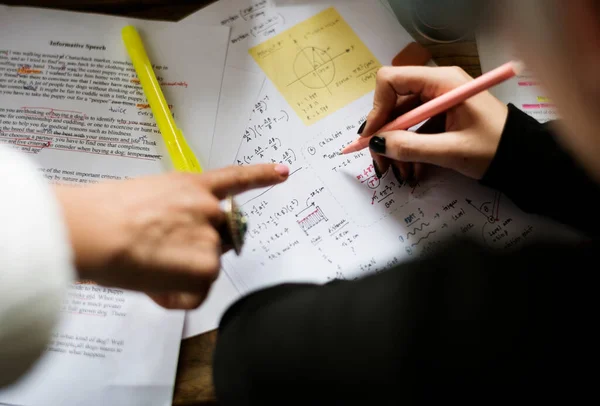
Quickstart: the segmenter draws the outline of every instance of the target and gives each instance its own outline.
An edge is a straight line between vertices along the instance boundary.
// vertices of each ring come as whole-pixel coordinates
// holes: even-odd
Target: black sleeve
[[[586,302],[594,298],[593,288],[583,262],[593,260],[588,251],[573,253],[574,247],[531,246],[510,256],[494,255],[464,240],[451,245],[428,258],[407,263],[395,269],[354,281],[338,281],[323,286],[286,284],[259,291],[244,298],[228,310],[221,322],[214,362],[214,381],[219,405],[311,404],[432,404],[433,400],[462,404],[523,400],[530,396],[537,401],[557,395],[557,390],[572,389],[567,383],[570,378],[581,380],[586,374],[582,367],[591,348],[586,340],[597,346],[598,334],[593,323],[595,308]]]
[[[600,207],[600,187],[584,171],[580,166],[559,144],[552,129],[553,122],[542,124],[518,109],[514,105],[508,104],[509,112],[496,155],[481,182],[502,192],[525,212],[539,214],[575,228],[593,237],[598,236],[599,216],[589,215],[595,212],[595,208]]]

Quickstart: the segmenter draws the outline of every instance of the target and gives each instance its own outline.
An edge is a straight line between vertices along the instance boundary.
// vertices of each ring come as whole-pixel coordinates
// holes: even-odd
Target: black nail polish
[[[377,136],[373,136],[370,141],[369,143],[369,147],[373,152],[381,154],[385,154],[386,148],[385,142],[385,138]]]
[[[391,164],[392,171],[396,179],[399,183],[400,186],[403,185],[404,181],[402,177],[398,168],[393,164]]]
[[[359,128],[357,132],[358,135],[362,134],[362,132],[363,132],[366,125],[367,121],[364,121]]]
[[[375,160],[373,160],[373,165],[377,178],[381,179],[382,178],[382,174]]]
[[[418,181],[414,175],[406,182],[408,183],[410,187],[414,188],[415,187],[418,185]]]
[[[414,171],[414,164],[409,164],[405,174],[406,176],[406,184],[407,182],[410,187],[415,187],[415,186],[417,182]]]

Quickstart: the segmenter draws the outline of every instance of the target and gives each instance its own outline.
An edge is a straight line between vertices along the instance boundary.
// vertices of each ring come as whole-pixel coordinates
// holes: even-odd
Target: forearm
[[[584,171],[578,164],[558,143],[550,122],[542,125],[510,104],[508,117],[496,155],[481,183],[501,191],[524,211],[546,216],[555,220],[574,227],[593,236],[597,236],[600,222],[595,216],[589,216],[600,204],[600,188]]]
[[[123,210],[115,209],[115,201],[123,198],[114,194],[106,185],[100,184],[93,188],[89,187],[85,188],[63,185],[55,185],[53,190],[64,212],[64,221],[69,231],[70,242],[73,252],[73,259],[79,275],[83,278],[101,281],[104,269],[117,266],[112,262],[125,246],[124,240],[127,233],[123,219],[126,214]]]
[[[66,287],[74,275],[70,248],[60,209],[50,187],[30,162],[16,153],[0,147],[0,222],[2,226],[0,237],[0,387],[10,383],[23,374],[42,353],[58,319]]]

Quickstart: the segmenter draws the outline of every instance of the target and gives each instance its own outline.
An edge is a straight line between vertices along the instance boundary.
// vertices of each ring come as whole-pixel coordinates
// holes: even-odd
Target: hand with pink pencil
[[[513,63],[508,63],[474,80],[459,67],[422,67],[418,66],[384,67],[378,73],[373,105],[358,139],[343,149],[342,153],[350,153],[368,147],[374,159],[374,165],[379,175],[385,173],[390,166],[399,182],[418,182],[424,164],[431,164],[451,169],[473,178],[480,179],[488,168],[496,152],[508,112],[507,106],[491,95],[486,89],[515,75],[519,67]],[[409,128],[431,118],[418,132],[405,131]]]

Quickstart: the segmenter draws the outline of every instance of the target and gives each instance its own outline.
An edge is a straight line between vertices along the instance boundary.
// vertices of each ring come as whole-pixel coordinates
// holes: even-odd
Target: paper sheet
[[[175,116],[194,149],[207,159],[214,126],[229,30],[225,27],[180,26],[172,24],[54,11],[0,7],[0,141],[30,155],[40,167],[40,171],[49,181],[82,185],[109,179],[120,179],[164,172],[171,164],[120,37],[120,29],[131,22],[139,28]],[[25,405],[74,404],[97,405],[171,405],[184,313],[164,310],[142,294],[83,283],[73,285],[64,303],[62,320],[41,361],[17,384],[0,392],[0,402]]]
[[[247,126],[251,108],[255,108],[259,92],[265,80],[265,76],[262,70],[248,53],[249,49],[295,25],[334,4],[350,5],[347,9],[354,19],[365,25],[364,31],[370,31],[370,25],[380,24],[376,31],[382,35],[380,46],[388,48],[394,55],[401,50],[397,39],[409,34],[402,29],[392,14],[381,15],[378,11],[374,13],[369,10],[373,2],[334,0],[327,1],[319,0],[287,1],[257,0],[220,0],[182,20],[182,24],[220,24],[231,28],[219,114],[209,166],[213,168],[229,165],[234,162],[239,145],[240,138]],[[369,37],[376,41],[375,36]]]
[[[9,8],[2,15],[3,21],[2,32],[8,34],[1,39],[5,56],[9,58],[7,72],[15,66],[15,70],[20,72],[14,84],[6,82],[5,86],[17,86],[16,96],[25,97],[29,94],[35,102],[47,100],[76,106],[66,110],[79,111],[79,106],[91,106],[113,117],[114,121],[131,116],[139,120],[129,120],[133,122],[152,118],[152,114],[138,83],[122,65],[111,63],[111,58],[129,60],[120,36],[120,29],[129,22],[135,22],[144,38],[149,38],[146,45],[151,58],[155,60],[161,59],[169,62],[161,65],[155,61],[157,76],[178,123],[201,162],[206,164],[211,149],[223,69],[223,59],[226,52],[226,27],[203,28],[191,25],[177,27],[179,33],[169,47],[155,48],[151,42],[161,41],[161,32],[168,27],[175,27],[173,23],[149,22],[114,17],[90,16],[47,10],[43,11]],[[11,61],[11,49],[21,44],[28,44],[27,51],[34,52],[34,56],[23,56],[39,61],[47,66],[47,70],[38,74],[35,68],[27,70],[30,63],[25,59]],[[43,87],[48,80],[59,83],[61,73],[77,71],[79,76],[65,88],[53,84]],[[72,51],[80,51],[81,56],[92,60],[58,59]],[[183,54],[190,59],[193,65],[174,64],[170,61],[180,60]],[[191,46],[204,48],[203,54],[186,55]],[[9,13],[16,18],[22,18],[26,23],[18,25],[9,20]],[[83,24],[88,25],[90,34],[83,35],[77,32]],[[87,45],[105,46],[107,50],[97,49],[85,49]],[[25,24],[31,27],[16,41],[17,33],[23,34]],[[74,48],[68,45],[83,45],[85,48]],[[58,58],[43,57],[44,54],[58,56]],[[171,163],[167,158],[161,168]],[[103,33],[95,37],[92,32]],[[90,82],[92,75],[96,85]],[[188,102],[193,94],[193,103]],[[214,32],[215,39],[209,39]],[[46,98],[37,95],[50,95]],[[82,24],[75,25],[74,20]]]
[[[275,6],[274,2],[266,0],[222,0],[205,8],[183,20],[185,24],[211,24],[218,23],[231,28],[225,73],[219,109],[217,126],[211,156],[211,167],[220,167],[234,163],[240,146],[240,139],[250,137],[258,129],[255,125],[269,125],[264,123],[254,123],[248,128],[248,120],[251,114],[261,114],[265,112],[264,100],[258,98],[258,91],[269,86],[265,81],[265,75],[249,54],[249,49],[335,4],[344,7],[346,20],[354,29],[354,23],[360,22],[362,35],[370,40],[366,47],[378,45],[380,49],[384,49],[383,55],[390,61],[411,38],[399,25],[392,14],[373,9],[370,2],[335,0],[331,1],[305,0],[299,2],[287,1],[277,1]],[[208,298],[200,308],[186,313],[186,321],[184,329],[184,337],[189,337],[216,328],[222,314],[231,303],[239,298],[240,294],[227,277],[221,276],[212,287]],[[271,104],[269,113],[274,113],[282,106]],[[372,31],[370,27],[377,27],[376,32]]]
[[[272,3],[263,0],[259,1],[260,5],[253,8],[254,12],[249,15],[249,9],[256,3],[246,0],[224,0],[212,4],[185,18],[179,24],[192,25],[221,25],[232,28],[228,44],[227,57],[219,104],[217,120],[209,164],[209,168],[218,168],[230,165],[233,161],[239,142],[249,118],[251,107],[256,100],[264,81],[264,76],[259,70],[251,68],[237,62],[236,52],[240,45],[237,39],[239,32],[244,30],[255,21],[261,21],[267,18],[266,10],[272,9]]]
[[[217,2],[194,13],[179,23],[191,26],[200,25],[220,25],[232,28],[227,46],[227,56],[221,90],[216,123],[208,168],[221,168],[232,164],[239,145],[239,140],[246,127],[252,107],[265,80],[264,75],[256,69],[248,69],[244,66],[236,63],[236,42],[235,37],[239,35],[238,30],[246,28],[249,9],[254,4],[247,0],[227,1]],[[188,338],[217,328],[220,318],[230,304],[239,298],[240,294],[223,270],[220,276],[213,284],[206,299],[200,307],[186,313],[183,337]],[[272,4],[262,0],[254,13],[258,15],[249,20],[264,18],[264,9]],[[232,21],[232,15],[238,16]]]
[[[523,111],[541,122],[557,119],[558,115],[555,106],[548,96],[543,88],[534,76],[527,69],[519,75],[489,90],[492,94],[505,103],[512,103]],[[510,46],[502,41],[498,38],[488,33],[480,33],[477,37],[477,43],[482,72],[487,72],[501,65],[514,58]]]
[[[229,254],[224,257],[225,269],[240,291],[246,293],[275,284],[293,281],[324,282],[334,279],[351,279],[387,269],[413,257],[426,254],[449,239],[470,236],[492,249],[509,250],[539,238],[555,235],[559,238],[577,238],[576,234],[565,231],[563,227],[519,211],[505,196],[452,172],[439,170],[413,188],[398,182],[389,171],[379,180],[375,175],[370,155],[366,150],[349,155],[340,155],[339,150],[357,137],[356,132],[372,105],[372,92],[362,97],[310,126],[306,126],[272,82],[268,81],[264,87],[240,146],[235,162],[240,165],[268,162],[281,162],[290,166],[291,176],[284,184],[244,194],[237,199],[249,220],[248,238],[241,257]],[[374,2],[334,3],[335,8],[382,64],[389,64],[395,54],[412,39],[389,14],[384,5]],[[332,5],[326,2],[299,13],[309,18]],[[278,3],[278,10],[284,17],[287,3]]]
[[[326,117],[374,89],[376,73],[381,65],[352,29],[333,7],[325,10],[249,50],[250,54],[274,84],[306,126],[310,125]]]
[[[207,297],[199,308],[186,312],[184,328],[183,329],[183,338],[187,338],[213,330],[218,328],[219,323],[226,309],[242,296],[223,269],[218,278],[211,287]]]
[[[224,72],[224,78],[221,93],[216,126],[214,134],[209,164],[209,168],[214,169],[232,165],[232,156],[237,151],[238,141],[245,128],[249,119],[251,106],[257,98],[264,81],[263,75],[227,66]]]

